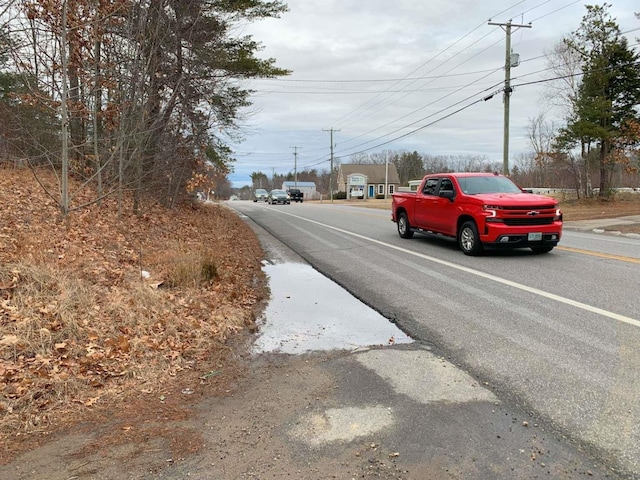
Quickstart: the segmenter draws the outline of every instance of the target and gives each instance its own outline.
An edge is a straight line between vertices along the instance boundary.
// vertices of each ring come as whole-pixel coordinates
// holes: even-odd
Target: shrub
[[[179,287],[183,288],[192,287],[196,287],[213,282],[218,276],[215,255],[212,251],[204,250],[200,251],[173,252],[176,256],[174,262],[168,266],[167,271],[166,285],[172,288]]]

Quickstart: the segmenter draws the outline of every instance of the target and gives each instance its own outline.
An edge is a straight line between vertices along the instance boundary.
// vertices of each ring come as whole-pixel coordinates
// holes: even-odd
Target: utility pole
[[[389,154],[388,150],[386,150],[385,167],[385,192],[384,197],[385,201],[387,199],[388,185],[388,160]]]
[[[298,189],[297,188],[297,158],[298,152],[297,154],[297,149],[302,147],[293,146],[295,147],[289,147],[294,149],[294,188]]]
[[[332,128],[327,130],[323,129],[323,131],[330,131],[330,151],[331,155],[330,160],[329,186],[331,202],[333,203],[333,193],[332,178],[333,170],[334,152],[333,131],[339,132],[341,130],[335,130]]]
[[[531,24],[513,24],[511,20],[506,23],[501,23],[489,22],[490,25],[500,26],[505,31],[506,35],[505,66],[504,108],[504,127],[503,150],[503,174],[509,176],[509,128],[510,106],[510,96],[512,92],[510,84],[510,72],[512,65],[511,38],[512,28],[531,28]],[[513,66],[517,66],[517,62]]]

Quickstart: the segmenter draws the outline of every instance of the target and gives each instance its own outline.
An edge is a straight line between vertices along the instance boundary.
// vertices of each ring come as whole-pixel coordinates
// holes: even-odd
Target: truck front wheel
[[[458,241],[460,248],[465,255],[477,255],[481,253],[483,249],[482,245],[480,241],[477,227],[474,221],[466,221],[461,227],[458,234]]]
[[[413,237],[414,232],[411,230],[409,222],[406,213],[403,212],[398,215],[397,224],[398,233],[401,238],[409,239]]]

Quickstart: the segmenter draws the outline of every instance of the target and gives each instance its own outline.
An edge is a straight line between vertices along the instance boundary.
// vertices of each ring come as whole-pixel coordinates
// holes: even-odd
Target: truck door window
[[[446,178],[441,180],[440,187],[440,192],[445,191],[453,191],[454,189],[453,184],[450,179]]]
[[[423,194],[428,195],[435,195],[436,193],[436,189],[438,181],[437,179],[429,179],[425,182],[425,186],[423,188]]]

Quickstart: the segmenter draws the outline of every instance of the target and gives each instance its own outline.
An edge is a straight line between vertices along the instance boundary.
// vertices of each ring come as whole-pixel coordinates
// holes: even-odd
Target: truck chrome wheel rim
[[[399,225],[398,223],[400,233],[403,234],[405,234],[407,229],[407,224],[406,220],[404,216],[402,216],[399,220]]]
[[[461,232],[461,242],[462,244],[464,249],[468,251],[472,249],[474,245],[474,237],[473,233],[470,229],[466,228]]]

